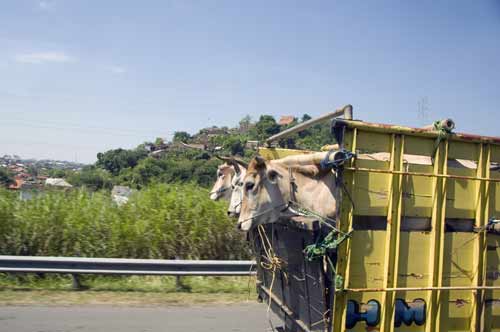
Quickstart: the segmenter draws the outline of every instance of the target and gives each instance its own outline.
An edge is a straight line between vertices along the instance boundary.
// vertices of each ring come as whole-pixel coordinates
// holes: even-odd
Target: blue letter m
[[[426,305],[424,299],[416,299],[412,302],[408,304],[402,299],[396,299],[395,308],[395,327],[399,327],[403,322],[409,327],[413,322],[417,325],[422,325],[425,323]]]

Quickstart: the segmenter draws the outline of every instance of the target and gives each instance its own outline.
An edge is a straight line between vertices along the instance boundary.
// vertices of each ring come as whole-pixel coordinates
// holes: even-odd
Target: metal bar
[[[485,282],[484,277],[486,273],[487,257],[487,252],[485,249],[487,245],[487,232],[480,232],[476,238],[474,245],[474,253],[473,257],[476,268],[476,272],[473,279],[473,284],[479,286],[485,286]],[[488,223],[489,217],[489,181],[479,183],[476,195],[476,207],[475,222],[477,229],[485,229]],[[484,330],[484,306],[485,294],[482,290],[478,290],[473,298],[472,307],[471,330],[475,332],[479,332]],[[484,176],[489,177],[490,173],[491,150],[489,145],[479,144],[479,159],[477,165],[477,176],[480,177]]]
[[[347,105],[340,109],[323,115],[313,119],[308,120],[293,127],[285,130],[284,131],[270,137],[264,142],[267,144],[269,144],[275,141],[293,134],[304,130],[320,122],[337,117],[343,115],[347,119],[352,119],[352,105]]]
[[[9,256],[0,256],[0,272],[35,273],[58,273],[81,274],[102,274],[125,275],[180,275],[215,276],[246,276],[255,274],[255,261],[225,261],[203,260],[164,260],[130,259],[88,258],[60,257]]]
[[[436,174],[417,172],[397,171],[368,168],[350,167],[345,167],[344,170],[354,171],[371,172],[376,173],[397,174],[415,176],[433,177],[442,178],[446,178],[464,180],[472,180],[483,181],[496,182],[500,182],[500,179],[493,178],[479,177],[468,176],[464,176],[445,174]]]
[[[349,120],[344,120],[348,127],[373,132],[377,132],[386,134],[389,133],[395,133],[420,137],[436,138],[440,134],[436,131],[432,131],[421,128],[416,128],[393,125],[373,123]],[[485,143],[500,144],[500,137],[481,136],[463,133],[454,133],[449,135],[447,139],[453,141],[460,141],[478,143]]]
[[[412,287],[406,288],[402,287],[388,288],[349,288],[343,289],[347,292],[387,292],[410,291],[442,291],[465,290],[500,290],[500,286],[443,286],[439,287]]]
[[[446,178],[440,177],[434,177],[433,203],[431,221],[431,234],[432,238],[429,253],[429,269],[431,277],[429,281],[431,287],[441,288],[443,280],[443,265],[444,255],[443,251],[445,238],[445,223],[446,201],[447,192],[446,189]],[[439,290],[428,295],[428,303],[429,307],[427,321],[425,329],[426,332],[433,332],[440,329],[439,326],[441,322],[440,317],[442,308],[440,304],[441,294]],[[436,175],[447,175],[448,141],[442,141],[439,145],[436,151],[436,156],[434,162],[433,173]]]
[[[336,278],[340,277],[344,278],[342,287],[348,287],[350,282],[351,248],[351,244],[352,240],[349,236],[344,243],[337,248]],[[333,299],[333,321],[331,325],[331,332],[344,331],[347,318],[347,305],[348,293],[337,290]],[[340,206],[341,210],[337,215],[337,222],[341,231],[347,234],[352,228],[354,213],[352,202],[347,198],[345,194],[341,194]],[[357,138],[358,130],[354,129],[345,132],[344,142],[347,150],[355,151],[357,147]],[[355,186],[356,174],[353,172],[344,174],[344,186],[348,192],[352,193]],[[356,160],[352,161],[355,165]],[[335,279],[333,282],[335,286]]]
[[[388,186],[390,195],[387,211],[387,223],[384,259],[384,286],[387,288],[396,287],[397,281],[399,262],[400,224],[401,218],[403,182],[402,175],[398,174],[392,173]],[[389,332],[394,331],[395,294],[391,293],[387,293],[383,296],[381,305],[383,309],[382,313],[380,331]],[[404,135],[391,134],[391,151],[390,170],[395,171],[402,170],[403,166],[404,140]]]

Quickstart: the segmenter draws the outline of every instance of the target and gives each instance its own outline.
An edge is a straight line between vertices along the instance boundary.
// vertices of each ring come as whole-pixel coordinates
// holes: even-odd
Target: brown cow
[[[260,156],[256,156],[249,164],[246,175],[243,181],[244,186],[242,206],[238,222],[238,229],[246,231],[259,224],[271,223],[277,221],[281,213],[288,210],[290,201],[296,202],[298,206],[314,212],[321,216],[335,219],[336,213],[336,197],[337,190],[335,180],[335,174],[330,170],[322,170],[319,163],[328,155],[332,161],[336,158],[335,153],[329,155],[327,151],[308,155],[291,156],[282,159],[267,161]]]

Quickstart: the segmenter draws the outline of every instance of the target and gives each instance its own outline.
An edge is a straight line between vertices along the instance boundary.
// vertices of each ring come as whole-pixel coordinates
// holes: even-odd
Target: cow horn
[[[241,172],[241,171],[238,164],[234,158],[231,158],[231,161],[229,162],[233,167],[236,173],[236,174],[240,174]]]
[[[266,165],[265,164],[266,160],[261,156],[260,155],[256,155],[255,158],[255,162],[256,160],[257,166],[261,167]]]
[[[230,163],[232,162],[232,158],[218,155],[218,154],[213,155],[218,159],[226,162]]]
[[[248,169],[248,163],[238,158],[233,158],[234,161],[238,164],[242,166],[246,169]]]

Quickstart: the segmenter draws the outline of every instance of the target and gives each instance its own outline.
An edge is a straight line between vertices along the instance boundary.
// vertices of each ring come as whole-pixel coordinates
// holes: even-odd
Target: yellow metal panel
[[[407,154],[427,156],[432,156],[436,142],[436,138],[429,138],[417,137],[409,135],[405,135],[405,148],[404,153]]]
[[[356,211],[355,210],[356,215],[375,216],[383,216],[387,215],[387,204],[389,196],[388,187],[388,183],[391,178],[391,174],[380,174],[364,172],[362,173],[356,174],[356,184],[352,190],[352,195]],[[389,167],[382,162],[363,160],[357,160],[356,165],[360,167],[365,167],[366,164],[369,167],[376,165],[385,167],[383,169]]]
[[[349,125],[345,135],[345,149],[366,153],[389,152],[391,162],[359,159],[349,163],[344,174],[344,185],[353,198],[355,209],[345,194],[340,204],[339,226],[344,233],[351,229],[354,219],[378,220],[385,215],[390,222],[382,229],[364,229],[371,226],[365,223],[362,229],[355,230],[353,236],[338,248],[337,273],[344,278],[344,291],[335,292],[332,332],[346,331],[346,304],[350,299],[362,304],[374,299],[381,304],[381,322],[372,328],[360,320],[351,331],[428,331],[500,331],[500,290],[470,290],[478,286],[500,286],[500,236],[482,231],[490,216],[500,218],[500,184],[486,179],[500,179],[500,171],[490,171],[491,163],[500,162],[500,140],[495,138],[473,137],[465,135],[455,135],[440,143],[435,155],[436,134],[402,127],[390,127],[347,121]],[[426,319],[422,326],[414,324],[395,327],[395,302],[399,298],[409,303],[416,299],[425,299]],[[401,163],[401,152],[406,155],[433,157],[432,163],[426,165]],[[420,231],[401,231],[401,225],[430,221],[430,228]],[[473,223],[477,230],[447,228],[447,223],[455,225]],[[456,163],[455,158],[476,162],[472,168],[462,167]],[[441,287],[466,287],[470,289],[445,289]],[[366,292],[355,292],[363,288]],[[432,287],[426,290],[417,288]],[[404,290],[409,287],[417,289]]]
[[[407,176],[404,180],[404,199],[403,203],[404,211],[404,215],[410,217],[431,217],[432,211],[434,190],[433,187],[433,180],[431,177],[415,176]],[[432,166],[422,165],[410,164],[407,166],[409,171],[413,172],[432,173],[433,168]]]
[[[450,142],[449,146],[448,159],[460,159],[476,161],[479,159],[479,144],[475,143],[455,141]]]
[[[369,286],[374,287],[384,287],[385,270],[384,269],[384,257],[385,247],[379,244],[386,242],[386,231],[355,231],[352,236],[351,241],[351,251],[350,270],[349,287],[356,288],[365,288]]]
[[[389,152],[390,146],[390,135],[380,133],[376,133],[365,131],[358,131],[357,138],[357,147],[355,151],[358,153]]]

